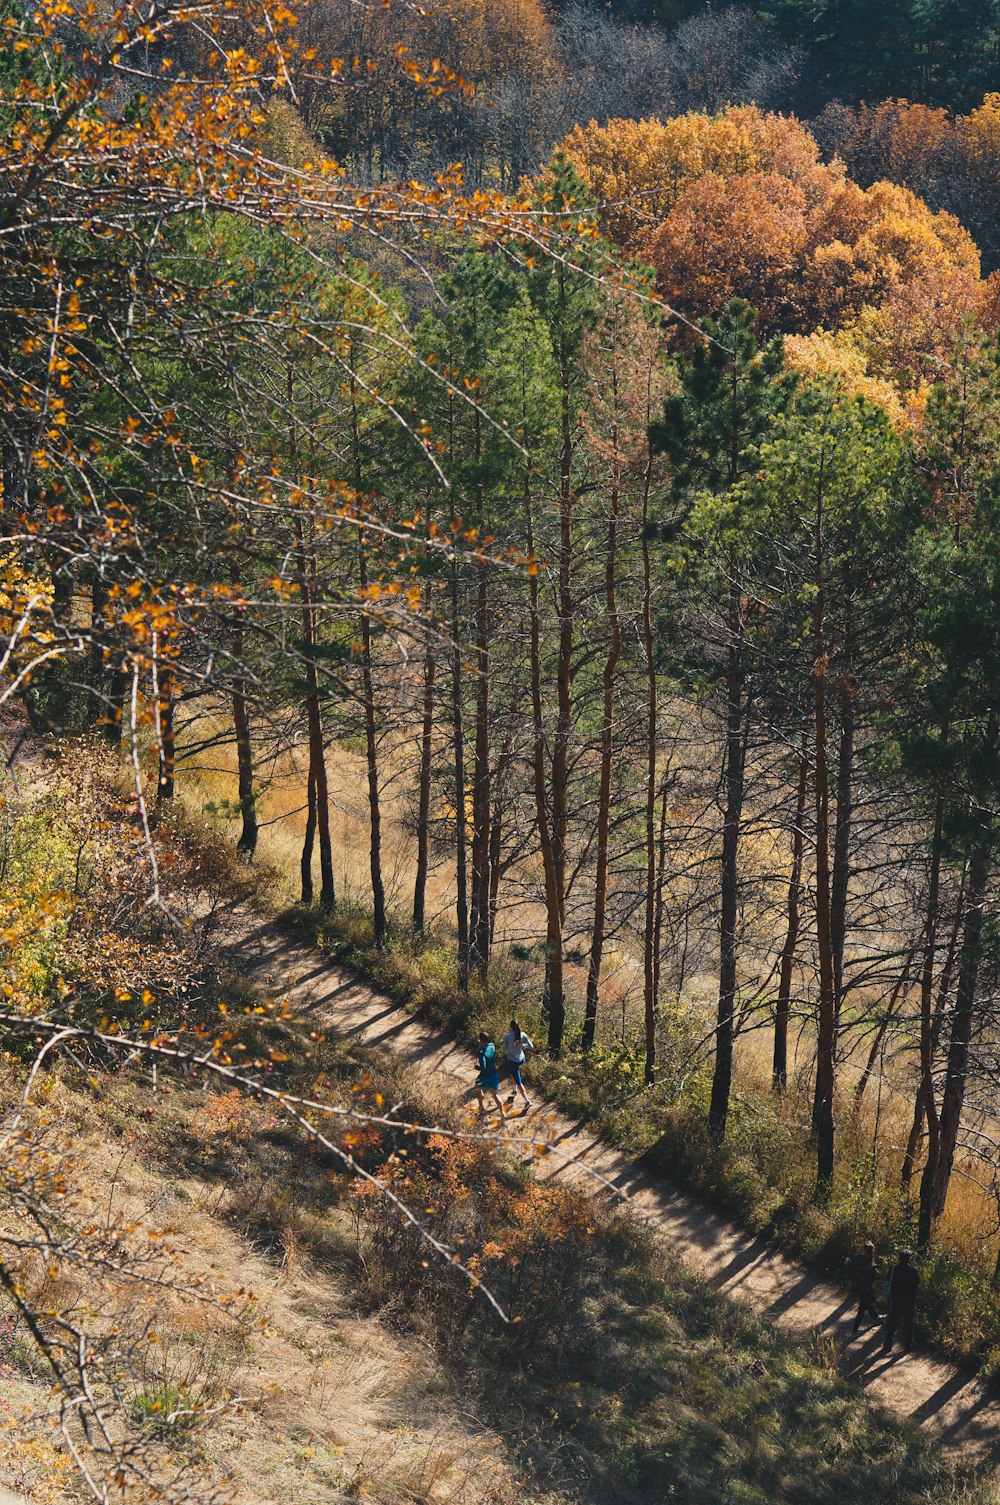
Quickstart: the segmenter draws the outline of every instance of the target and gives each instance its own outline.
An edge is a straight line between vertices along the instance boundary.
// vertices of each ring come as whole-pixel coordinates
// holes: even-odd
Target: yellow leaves
[[[833,334],[819,331],[807,336],[786,336],[784,342],[786,361],[789,367],[809,378],[821,378],[832,380],[849,396],[861,396],[883,408],[894,428],[902,431],[911,425],[912,414],[902,400],[898,390],[890,381],[871,375],[864,353],[854,342],[849,332]]]

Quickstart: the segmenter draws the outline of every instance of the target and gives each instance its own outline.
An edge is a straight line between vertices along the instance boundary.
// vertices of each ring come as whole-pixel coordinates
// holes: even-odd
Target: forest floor
[[[977,1378],[921,1352],[881,1354],[881,1330],[869,1329],[851,1342],[855,1304],[851,1296],[770,1247],[765,1240],[738,1230],[691,1197],[643,1170],[641,1164],[603,1143],[584,1123],[567,1118],[536,1098],[528,1114],[518,1104],[503,1133],[508,1145],[523,1140],[525,1156],[534,1158],[539,1141],[552,1147],[537,1163],[538,1173],[572,1180],[626,1199],[652,1223],[684,1267],[731,1300],[745,1305],[788,1337],[810,1343],[813,1353],[825,1346],[829,1359],[890,1413],[921,1428],[955,1458],[1000,1464],[1000,1395]],[[330,960],[322,951],[297,939],[288,926],[240,898],[214,910],[215,942],[224,947],[235,970],[315,1027],[383,1052],[425,1072],[459,1099],[473,1101],[474,1066],[467,1047],[409,1014],[404,1006],[380,995]],[[495,1111],[486,1122],[500,1133]]]

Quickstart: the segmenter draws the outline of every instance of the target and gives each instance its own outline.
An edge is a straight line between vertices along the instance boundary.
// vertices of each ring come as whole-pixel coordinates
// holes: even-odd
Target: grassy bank
[[[427,1242],[380,1194],[364,1193],[329,1147],[307,1141],[280,1106],[217,1084],[193,1065],[151,1081],[149,1071],[66,1057],[47,1074],[37,1132],[53,1132],[82,1216],[92,1204],[140,1240],[165,1223],[192,1294],[170,1299],[155,1291],[156,1337],[136,1346],[126,1399],[130,1423],[172,1458],[174,1445],[197,1448],[201,1481],[235,1488],[236,1498],[329,1505],[356,1497],[390,1505],[643,1505],[652,1501],[928,1505],[997,1505],[990,1479],[949,1465],[931,1443],[887,1417],[841,1378],[825,1344],[806,1354],[685,1275],[626,1213],[609,1213],[575,1190],[535,1181],[522,1165],[475,1142],[416,1137],[397,1128],[326,1120],[328,1136],[394,1189],[438,1242],[449,1247],[504,1308],[502,1317],[458,1267],[434,1257]],[[268,1084],[362,1109],[398,1104],[397,1117],[462,1127],[464,1120],[421,1073],[382,1063],[353,1042],[326,1040],[264,1011],[256,994],[221,970],[209,947],[176,955],[171,933],[147,929],[142,878],[122,840],[114,785],[94,785],[80,805],[84,815],[103,799],[105,819],[84,826],[91,882],[68,918],[57,913],[8,975],[29,997],[59,1000],[70,979],[80,1019],[108,1008],[128,1024],[152,970],[159,976],[156,999],[140,1003],[202,1032],[216,1028],[225,1003],[231,1054],[266,1063]],[[443,947],[371,955],[364,918],[341,913],[326,938],[356,968],[368,963],[378,985],[469,1030],[485,1011],[500,1020],[516,995],[518,969],[500,973],[464,1020],[455,1015]],[[61,789],[8,815],[5,903],[26,894],[42,914],[64,888],[75,816]],[[178,825],[156,833],[170,902],[202,912],[197,882],[211,866]],[[104,1300],[114,1333],[149,1335],[136,1302],[118,1309],[100,1268],[74,1272],[76,1301]],[[19,1341],[2,1354],[20,1384],[34,1376],[31,1346]],[[24,1064],[10,1053],[0,1069],[0,1099],[15,1096]],[[135,912],[112,948],[108,917],[123,925],[121,899],[131,873]],[[188,1418],[176,1445],[170,1414]],[[210,1285],[221,1298],[205,1306],[197,1294]],[[538,1063],[558,1087],[559,1064]],[[23,1427],[11,1439],[24,1456]]]
[[[458,1268],[434,1260],[421,1236],[377,1192],[362,1190],[333,1158],[303,1153],[296,1134],[255,1107],[249,1124],[228,1095],[176,1093],[144,1132],[141,1159],[163,1171],[178,1162],[204,1185],[212,1212],[276,1263],[291,1265],[301,1286],[350,1291],[355,1319],[387,1328],[395,1345],[431,1354],[436,1392],[415,1391],[413,1403],[463,1417],[497,1452],[435,1462],[423,1485],[399,1494],[399,1476],[359,1481],[356,1494],[389,1503],[450,1501],[447,1481],[461,1474],[465,1498],[500,1505],[517,1498],[540,1505],[641,1505],[674,1499],[696,1505],[798,1505],[804,1498],[821,1505],[947,1505],[996,1505],[989,1476],[956,1470],[930,1441],[886,1416],[837,1374],[833,1354],[822,1344],[805,1354],[683,1272],[627,1212],[607,1212],[577,1191],[539,1182],[520,1164],[481,1145],[368,1130],[350,1140],[357,1156],[420,1212],[425,1229],[452,1249],[502,1305],[505,1321]],[[462,1127],[465,1118],[434,1097],[434,1084],[349,1042],[313,1041],[309,1060],[288,1049],[287,1028],[279,1036],[288,1056],[280,1078],[292,1091],[321,1079],[332,1100],[350,1094],[360,1107],[393,1101],[401,1117]],[[253,1049],[268,1048],[273,1027],[264,1020],[248,1038]],[[138,1119],[122,1092],[116,1111]]]
[[[643,1088],[641,1042],[618,1041],[585,1055],[574,1046],[580,1021],[568,1019],[567,1048],[557,1061],[539,1051],[531,1060],[530,1076],[564,1112],[588,1121],[608,1139],[726,1212],[751,1232],[764,1234],[785,1250],[838,1279],[846,1278],[853,1255],[870,1237],[885,1268],[915,1234],[915,1208],[900,1194],[897,1163],[874,1159],[868,1117],[842,1111],[838,1128],[838,1171],[827,1209],[814,1205],[815,1161],[808,1134],[809,1104],[802,1089],[779,1100],[762,1090],[736,1091],[725,1145],[718,1147],[706,1130],[708,1067],[691,1065],[695,1026],[679,1009],[660,1019],[658,1083],[651,1089]],[[514,1013],[534,1038],[542,1039],[537,966],[508,956],[497,959],[486,984],[474,980],[466,997],[457,988],[452,946],[447,936],[416,940],[403,928],[394,929],[385,952],[375,949],[368,915],[346,906],[331,916],[293,908],[286,918],[306,936],[396,1001],[472,1044],[481,1027],[500,1037]],[[922,1285],[919,1326],[924,1337],[943,1355],[993,1373],[1000,1371],[1000,1296],[993,1283],[993,1256],[970,1229],[949,1229],[936,1248],[920,1258]]]

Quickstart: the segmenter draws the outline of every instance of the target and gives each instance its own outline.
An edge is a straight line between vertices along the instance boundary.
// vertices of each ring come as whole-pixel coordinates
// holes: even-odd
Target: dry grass
[[[346,1499],[366,1499],[380,1505],[510,1505],[517,1493],[500,1441],[470,1424],[458,1411],[436,1361],[423,1345],[395,1334],[376,1316],[357,1315],[351,1261],[315,1263],[306,1253],[327,1226],[323,1207],[298,1205],[272,1187],[263,1202],[258,1194],[256,1228],[269,1223],[276,1236],[269,1242],[240,1231],[240,1197],[208,1171],[198,1175],[198,1133],[191,1132],[194,1154],[181,1164],[185,1125],[194,1131],[207,1103],[203,1093],[161,1091],[150,1122],[148,1085],[122,1082],[99,1100],[61,1084],[49,1101],[72,1131],[77,1167],[86,1166],[87,1187],[116,1220],[139,1231],[169,1227],[171,1244],[183,1253],[178,1272],[229,1300],[206,1303],[157,1296],[157,1349],[146,1380],[138,1373],[133,1399],[135,1411],[155,1421],[161,1394],[221,1408],[197,1433],[206,1466],[202,1489],[223,1488],[234,1505],[333,1505]],[[16,1369],[5,1368],[5,1395],[0,1407],[0,1460],[11,1459],[3,1479],[39,1505],[66,1505],[77,1498],[71,1468],[46,1428],[47,1390]],[[84,1275],[72,1294],[79,1304],[97,1300]],[[133,1315],[119,1306],[115,1312],[124,1333],[133,1325]]]
[[[258,861],[276,871],[287,899],[295,900],[299,893],[299,866],[306,816],[304,808],[308,755],[304,745],[285,749],[260,768]],[[370,905],[369,825],[365,758],[348,742],[332,742],[327,753],[335,879],[338,895],[348,905]],[[416,861],[412,819],[414,801],[412,744],[400,739],[380,748],[383,877],[388,908],[406,914],[411,907]],[[207,753],[181,760],[177,783],[178,795],[187,813],[197,821],[207,817],[235,843],[239,830],[235,743],[225,739]],[[426,894],[427,925],[450,920],[456,903],[452,862],[436,860],[432,851]],[[500,943],[545,929],[542,908],[522,901],[516,911],[516,937],[508,926],[508,912],[504,909],[498,921]],[[223,718],[201,718],[197,732],[227,738],[227,723]]]

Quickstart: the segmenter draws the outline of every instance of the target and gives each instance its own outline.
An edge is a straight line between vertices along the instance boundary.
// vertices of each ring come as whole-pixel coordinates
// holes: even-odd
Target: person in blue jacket
[[[480,1112],[485,1111],[484,1092],[490,1094],[500,1114],[501,1122],[505,1120],[504,1109],[499,1094],[499,1075],[495,1044],[486,1032],[480,1032],[477,1061],[479,1071],[476,1080],[476,1089]]]

